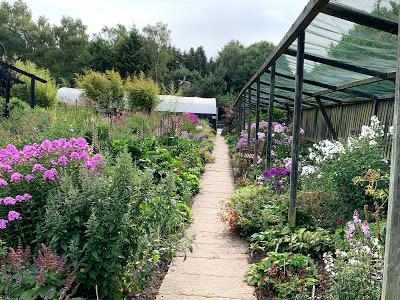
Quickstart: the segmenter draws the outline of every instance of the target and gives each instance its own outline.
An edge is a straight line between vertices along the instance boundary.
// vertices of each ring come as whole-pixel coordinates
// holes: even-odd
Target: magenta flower
[[[92,159],[97,162],[101,160],[102,158],[103,157],[99,154],[95,154]]]
[[[25,200],[28,200],[32,198],[32,195],[25,193],[23,196]]]
[[[10,180],[12,182],[19,181],[22,177],[22,175],[20,173],[16,172],[12,174]]]
[[[57,175],[58,173],[56,169],[55,168],[51,168],[51,169],[44,172],[43,177],[45,180],[49,181],[53,181],[57,179]]]
[[[42,172],[46,170],[43,166],[42,164],[37,163],[35,164],[34,165],[32,171],[33,172]]]
[[[10,211],[8,214],[8,220],[11,221],[17,220],[21,218],[20,215],[21,214],[15,211]]]
[[[3,204],[8,205],[15,205],[16,201],[17,202],[15,198],[9,197],[5,197],[2,202]]]
[[[90,158],[87,152],[85,151],[83,151],[80,156],[81,159],[88,160]]]
[[[80,158],[80,156],[78,152],[75,151],[71,153],[70,156],[71,158],[75,160],[79,160]]]
[[[8,185],[7,181],[1,178],[0,179],[0,186],[7,186]]]
[[[6,229],[8,221],[3,219],[0,219],[0,229],[2,230]]]
[[[282,189],[282,183],[279,181],[278,180],[275,184],[275,189],[278,190]]]
[[[34,179],[33,175],[29,174],[25,176],[25,180],[26,182],[30,182]]]
[[[69,161],[67,158],[68,157],[62,156],[58,159],[58,163],[59,163],[65,166],[66,165],[70,162]]]
[[[85,168],[89,170],[92,170],[96,168],[97,166],[97,162],[92,159],[88,159],[85,163]]]

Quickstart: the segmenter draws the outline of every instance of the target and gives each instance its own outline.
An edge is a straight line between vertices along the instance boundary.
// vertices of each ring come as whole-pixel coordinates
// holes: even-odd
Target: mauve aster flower
[[[13,182],[18,181],[22,178],[22,175],[20,173],[16,172],[12,174],[10,180],[11,181]]]
[[[0,179],[0,186],[7,186],[8,185],[7,181],[1,178]]]
[[[21,214],[15,211],[10,211],[8,214],[8,220],[11,221],[16,220],[21,218],[20,215]]]
[[[6,229],[8,221],[3,219],[0,219],[0,229],[2,230]]]

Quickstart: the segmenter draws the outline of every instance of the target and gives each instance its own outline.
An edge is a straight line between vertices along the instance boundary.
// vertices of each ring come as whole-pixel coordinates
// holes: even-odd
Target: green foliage
[[[270,226],[283,224],[286,220],[287,203],[287,199],[283,196],[275,194],[266,187],[262,186],[251,186],[239,188],[231,198],[228,203],[226,209],[226,218],[232,230],[237,230],[246,236],[248,235],[265,230]]]
[[[298,253],[315,257],[333,249],[335,240],[329,232],[321,228],[317,228],[316,230],[308,230],[304,228],[301,228],[294,230],[286,226],[284,227],[272,227],[262,232],[253,234],[250,239],[251,243],[249,248],[251,252],[270,252],[274,251],[279,252],[287,252]]]
[[[149,113],[155,109],[158,104],[159,87],[152,79],[144,77],[146,76],[142,72],[139,76],[135,77],[127,82],[126,86],[128,103],[130,110],[135,111],[141,111]]]
[[[77,80],[78,87],[84,90],[84,94],[96,103],[100,109],[117,108],[123,107],[124,88],[122,79],[120,75],[115,71],[109,70],[104,73],[89,70],[83,75],[78,77]]]
[[[57,87],[48,70],[42,69],[33,63],[31,62],[26,62],[16,61],[15,66],[21,69],[37,76],[47,81],[46,85],[36,80],[35,93],[35,100],[37,105],[41,107],[49,107],[53,106],[56,102]],[[25,84],[17,84],[13,86],[11,91],[11,95],[29,103],[30,102],[31,80],[27,76],[22,76],[21,79]]]
[[[75,278],[74,273],[69,271],[66,258],[55,255],[51,249],[43,245],[36,257],[31,257],[29,246],[24,251],[21,246],[16,250],[12,249],[8,250],[7,255],[1,260],[2,266],[0,273],[0,297],[3,298],[26,300],[44,298],[51,300],[59,299],[60,300],[66,299],[77,300],[83,298],[71,298],[76,291],[73,285]]]
[[[260,263],[251,265],[249,272],[247,274],[247,278],[248,284],[262,288],[268,287],[274,290],[278,299],[282,300],[291,299],[299,300],[312,299],[312,289],[321,281],[317,271],[316,265],[310,257],[299,254],[270,252]]]

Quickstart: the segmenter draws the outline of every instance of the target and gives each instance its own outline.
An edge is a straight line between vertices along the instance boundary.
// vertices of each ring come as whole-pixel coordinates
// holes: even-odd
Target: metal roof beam
[[[250,80],[247,82],[239,94],[238,99],[246,91],[248,87],[252,85],[271,65],[274,62],[282,55],[285,51],[297,38],[300,32],[304,31],[320,12],[322,8],[328,4],[330,0],[311,0],[304,9],[298,18],[292,26],[279,44],[267,59],[260,67]]]
[[[33,74],[27,72],[14,66],[0,60],[0,67],[4,68],[5,69],[10,69],[28,77],[29,77],[43,83],[47,83],[47,81]]]
[[[361,25],[376,29],[377,30],[397,35],[398,33],[398,24],[388,19],[380,17],[358,10],[342,5],[329,3],[323,8],[321,12],[328,15],[342,19]]]
[[[354,65],[344,62],[324,57],[314,55],[307,53],[305,53],[305,59],[308,60],[338,68],[370,76],[377,77],[383,77],[387,76],[387,73],[385,73],[358,66]],[[296,57],[297,55],[297,50],[291,49],[287,49],[285,53],[285,54]]]

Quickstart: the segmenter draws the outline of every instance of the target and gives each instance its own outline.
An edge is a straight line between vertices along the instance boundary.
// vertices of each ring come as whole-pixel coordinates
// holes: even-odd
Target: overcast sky
[[[104,25],[111,26],[121,23],[129,27],[134,24],[139,28],[161,21],[167,23],[172,33],[172,43],[182,50],[203,45],[208,56],[215,56],[225,43],[232,39],[236,39],[247,45],[264,39],[278,44],[284,35],[308,2],[308,0],[26,0],[33,13],[34,19],[43,14],[54,24],[59,24],[60,17],[64,15],[82,19],[90,34],[100,31]]]

